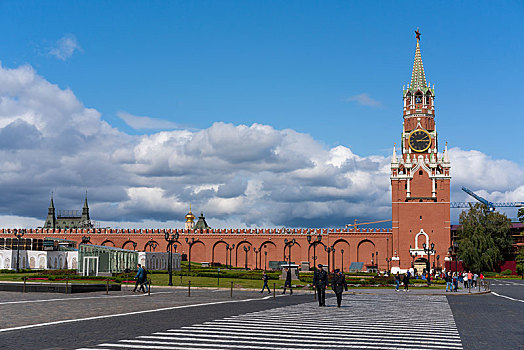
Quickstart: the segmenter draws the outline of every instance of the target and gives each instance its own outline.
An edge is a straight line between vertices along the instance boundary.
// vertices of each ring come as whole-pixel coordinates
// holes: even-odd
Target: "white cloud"
[[[359,105],[373,107],[379,107],[383,104],[381,102],[372,98],[366,93],[360,93],[362,94],[355,95],[348,98],[347,99],[348,102],[355,102],[359,104]]]
[[[341,226],[355,219],[385,219],[391,216],[390,198],[389,157],[375,156],[361,157],[342,145],[329,148],[310,136],[289,129],[277,130],[267,124],[237,125],[218,122],[203,130],[177,130],[156,132],[149,135],[132,136],[117,130],[102,120],[98,111],[84,107],[71,90],[61,88],[48,82],[28,66],[8,70],[0,65],[0,218],[0,226],[42,225],[46,215],[50,192],[54,190],[57,209],[81,209],[84,192],[88,188],[92,218],[102,222],[102,226],[169,227],[182,227],[190,202],[195,213],[203,210],[211,227],[240,226],[304,227]],[[480,152],[453,148],[449,150],[452,163],[452,201],[467,200],[459,188],[463,185],[494,201],[521,200],[524,193],[524,166],[505,160],[496,160]]]
[[[55,43],[54,47],[50,49],[49,54],[63,61],[67,60],[73,55],[75,51],[83,51],[79,44],[76,37],[72,34],[66,34]]]
[[[118,117],[122,119],[126,124],[136,130],[158,130],[173,129],[178,128],[177,124],[171,121],[143,116],[135,116],[125,112],[117,112]]]

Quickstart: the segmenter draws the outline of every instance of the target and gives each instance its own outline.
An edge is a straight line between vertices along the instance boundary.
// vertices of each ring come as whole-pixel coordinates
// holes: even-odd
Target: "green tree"
[[[516,270],[517,274],[521,275],[522,279],[524,279],[524,248],[521,248],[518,255],[516,257],[516,263],[517,261]]]
[[[491,211],[483,204],[478,203],[474,205],[470,205],[470,209],[461,213],[460,218],[461,229],[458,232],[458,255],[469,269],[476,271],[492,271],[496,264],[504,259],[504,255],[509,251],[512,245],[512,239],[510,232],[511,220],[504,215],[495,211]]]

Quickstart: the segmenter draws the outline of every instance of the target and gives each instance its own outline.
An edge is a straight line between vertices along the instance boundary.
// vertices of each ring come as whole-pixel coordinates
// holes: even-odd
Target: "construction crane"
[[[393,221],[390,219],[388,220],[383,220],[370,222],[358,223],[358,226],[363,225],[375,224],[376,223],[388,222]],[[345,228],[349,228],[352,227],[355,229],[357,229],[357,219],[355,219],[353,224],[347,224],[346,223]]]
[[[462,187],[462,190],[474,198],[481,203],[487,206],[490,211],[494,211],[498,207],[524,207],[524,202],[505,202],[497,203],[491,202],[480,196],[476,194],[472,191],[465,187]],[[454,202],[450,203],[450,208],[469,208],[470,204],[474,204],[474,202]]]

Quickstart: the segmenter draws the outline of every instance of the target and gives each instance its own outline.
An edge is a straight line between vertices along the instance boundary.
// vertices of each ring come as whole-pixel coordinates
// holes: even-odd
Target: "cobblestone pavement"
[[[149,295],[130,291],[112,292],[107,295],[103,292],[72,294],[32,293],[0,292],[0,315],[9,315],[4,317],[0,329],[57,321],[89,317],[141,311],[184,305],[204,303],[212,301],[222,301],[243,299],[255,297],[260,298],[260,294],[250,291],[234,291],[232,299],[229,290],[215,290],[193,289],[189,298],[187,289],[164,289],[158,288]]]
[[[254,349],[262,350],[279,349],[297,350],[310,349],[361,349],[365,348],[380,349],[462,349],[461,341],[446,298],[440,294],[436,296],[400,294],[384,295],[353,295],[345,299],[341,308],[337,308],[335,298],[326,299],[327,307],[320,308],[317,303],[313,302],[242,314],[179,328],[170,328],[138,337],[100,344],[96,349]]]
[[[231,299],[229,290],[191,289],[191,297],[187,297],[187,289],[163,288],[157,287],[150,296],[135,294],[130,291],[112,292],[107,297],[104,292],[70,295],[46,293],[28,293],[0,292],[0,313],[2,317],[0,328],[0,349],[68,349],[92,347],[102,343],[117,343],[121,340],[132,340],[138,336],[151,336],[155,333],[171,330],[180,330],[184,327],[202,325],[206,322],[217,322],[233,316],[243,317],[250,313],[301,304],[304,310],[318,310],[310,304],[314,298],[312,292],[296,291],[293,296],[279,296],[260,300],[266,296],[255,291],[235,290]],[[491,348],[523,349],[520,340],[524,339],[522,319],[524,302],[513,301],[504,297],[524,299],[522,295],[524,284],[514,281],[492,281],[492,289],[500,295],[470,295],[466,292],[458,293],[446,293],[442,290],[413,289],[409,292],[396,292],[391,289],[352,289],[344,295],[344,301],[349,308],[343,308],[342,314],[350,310],[355,313],[347,316],[363,324],[376,322],[377,326],[395,325],[406,316],[411,320],[400,328],[431,324],[431,311],[426,319],[417,319],[427,305],[440,305],[439,309],[452,310],[454,318],[450,316],[445,318],[456,323],[460,337],[458,344],[466,349]],[[296,328],[308,327],[308,319],[296,318]],[[383,339],[382,330],[372,330],[375,339]],[[339,315],[337,308],[325,308],[328,314]],[[327,337],[336,337],[336,331],[341,329],[334,328]],[[410,330],[405,330],[400,339],[411,335]],[[347,323],[346,328],[356,328],[355,324]],[[258,299],[248,302],[238,302],[245,299]],[[345,316],[338,320],[344,324]],[[279,324],[276,318],[271,324]],[[325,348],[334,348],[326,344]],[[309,329],[306,334],[314,331]]]
[[[169,325],[178,326],[211,320],[219,315],[227,316],[305,302],[313,299],[312,294],[274,297],[251,291],[234,291],[232,299],[228,290],[191,290],[191,297],[187,297],[187,290],[167,289],[154,292],[151,296],[134,294],[130,292],[116,293],[108,297],[104,294],[94,293],[70,296],[41,294],[43,302],[35,301],[35,295],[31,295],[21,303],[11,299],[13,294],[0,293],[0,309],[3,323],[0,329],[0,349],[69,349],[97,344],[101,341],[114,341],[132,335],[149,334],[160,329],[164,329]]]
[[[485,295],[478,295],[463,297],[452,295],[447,297],[465,349],[524,349],[524,282],[516,280],[492,280],[491,289],[493,293]]]

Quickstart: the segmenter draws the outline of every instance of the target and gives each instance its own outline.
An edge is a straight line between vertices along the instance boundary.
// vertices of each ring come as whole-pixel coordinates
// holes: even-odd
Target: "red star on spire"
[[[420,34],[418,27],[416,31],[415,30],[417,40],[421,40],[420,39],[421,32]]]

